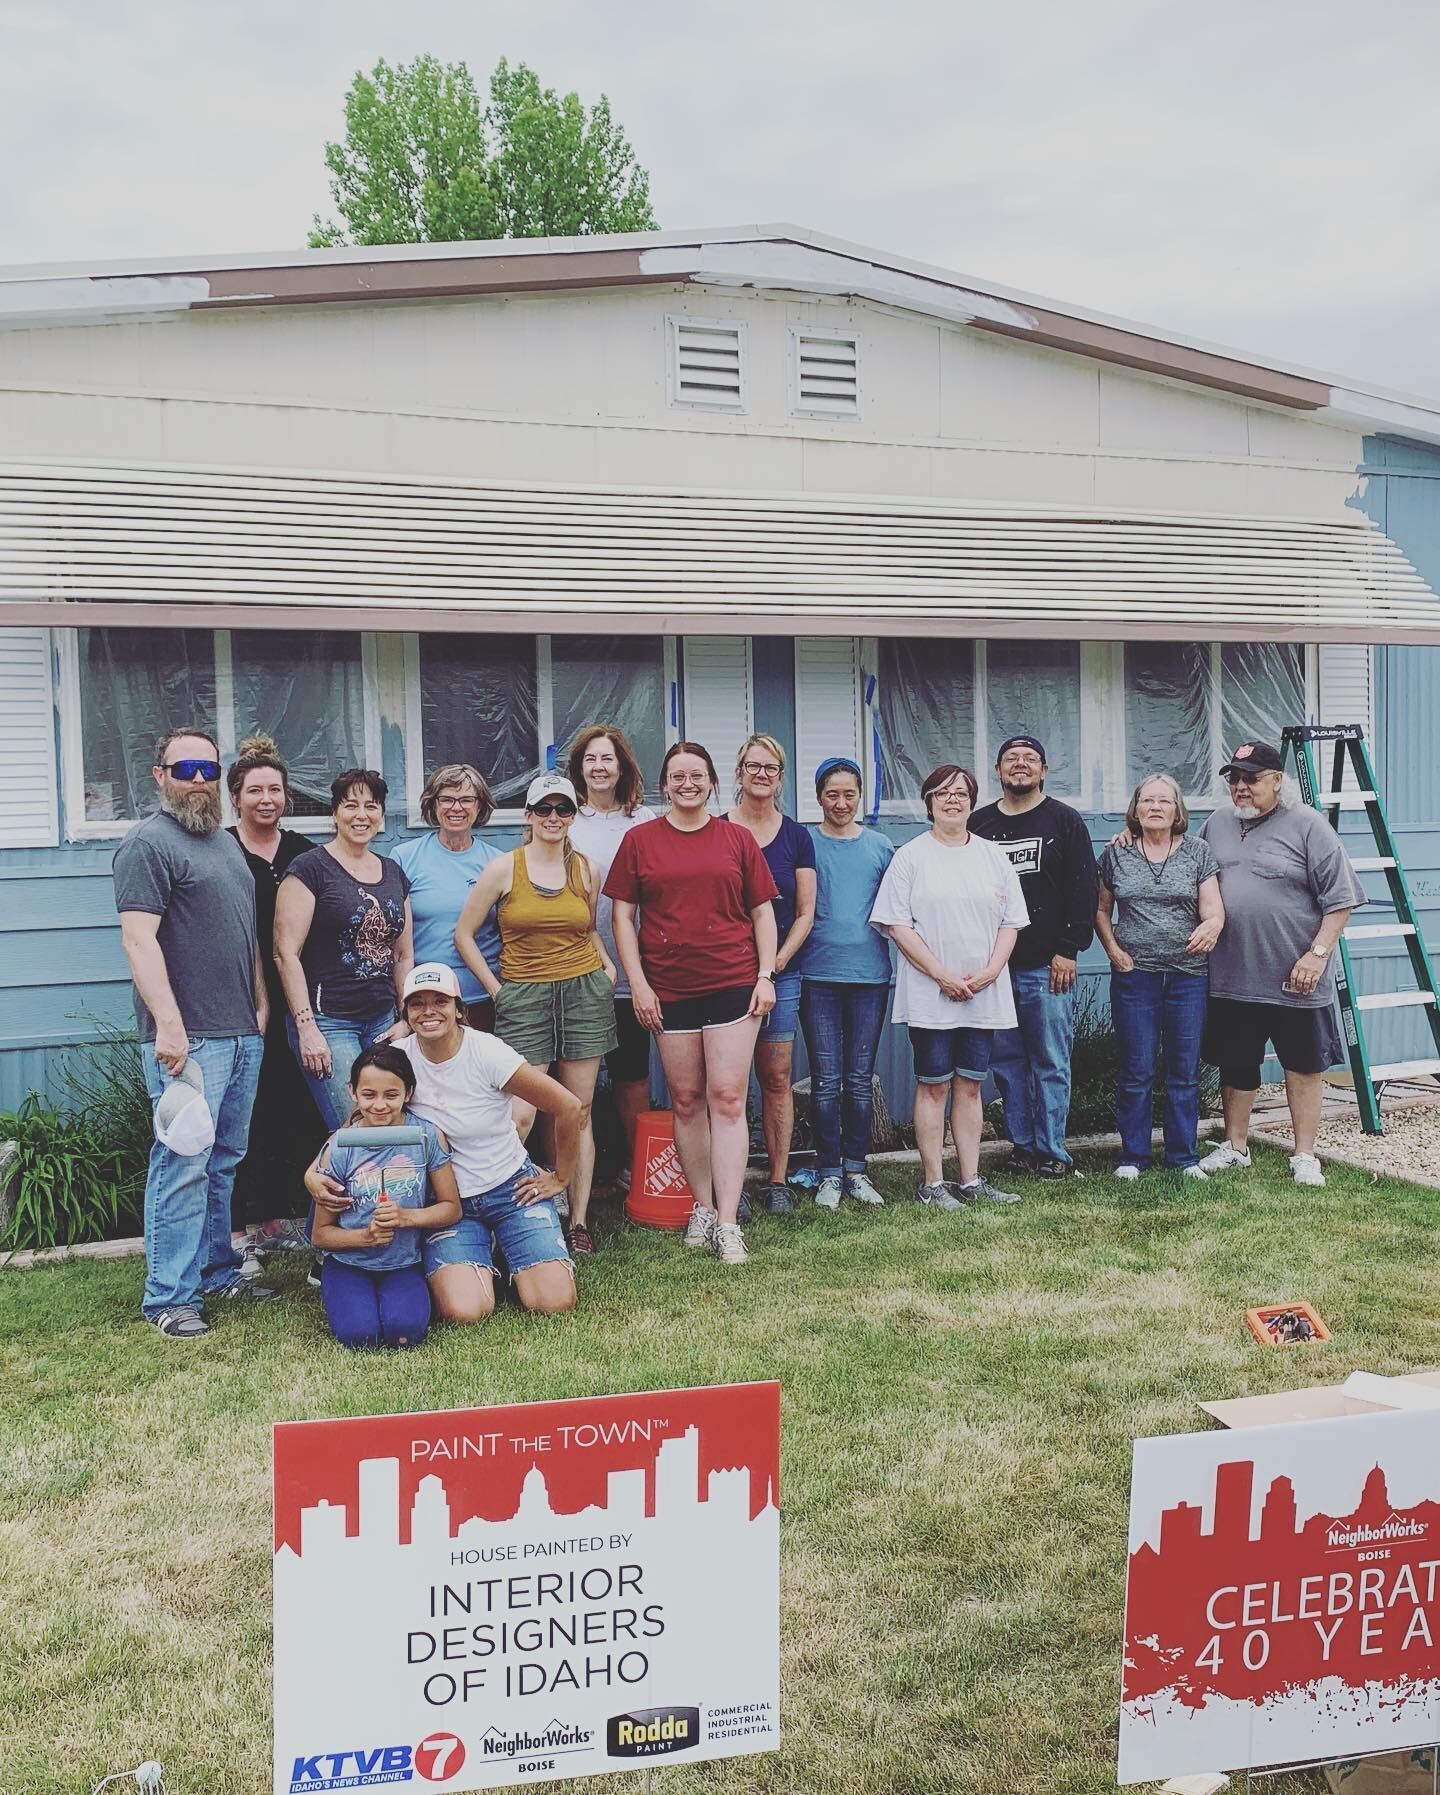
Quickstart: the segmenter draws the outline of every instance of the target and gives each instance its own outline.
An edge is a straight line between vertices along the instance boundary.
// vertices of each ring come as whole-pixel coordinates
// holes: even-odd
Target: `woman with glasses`
[[[613,933],[612,900],[603,894],[603,885],[624,836],[632,829],[655,818],[655,812],[643,803],[644,778],[628,739],[615,725],[600,723],[582,729],[571,746],[566,770],[581,802],[569,839],[595,865],[602,890],[597,903],[596,922],[607,953],[619,969],[614,992],[617,1047],[605,1057],[615,1109],[623,1131],[627,1159],[620,1183],[627,1186],[629,1156],[633,1152],[637,1117],[649,1106],[651,1034],[636,1020],[629,984],[620,965]],[[595,1167],[593,1151],[579,1162],[570,1195],[572,1231],[582,1253],[589,1250],[590,1234],[585,1224]]]
[[[630,983],[636,1019],[656,1035],[672,1103],[676,1147],[695,1203],[684,1235],[687,1246],[709,1246],[725,1264],[742,1264],[749,1255],[737,1220],[748,1149],[746,1097],[757,1029],[775,1003],[774,970],[777,935],[772,901],[778,890],[752,833],[707,809],[718,780],[709,752],[697,742],[680,741],[668,748],[660,777],[667,808],[663,816],[626,833],[606,881],[620,957]]]
[[[545,772],[532,781],[525,797],[526,842],[490,861],[466,898],[453,939],[464,962],[495,1003],[495,1034],[533,1067],[554,1067],[554,1077],[582,1104],[581,1149],[594,1165],[590,1111],[601,1058],[617,1046],[613,995],[616,971],[595,924],[599,881],[594,865],[568,839],[579,806],[575,788],[565,775]],[[493,908],[497,917],[501,943],[499,976],[487,964],[476,935]],[[584,1219],[566,1240],[572,1251],[594,1251]],[[521,1112],[518,1121],[522,1138],[528,1134],[534,1111]]]
[[[774,905],[778,945],[775,958],[775,1004],[761,1022],[755,1052],[755,1067],[762,1094],[762,1125],[770,1168],[763,1201],[770,1213],[788,1213],[794,1208],[787,1186],[789,1154],[794,1125],[792,1074],[793,1046],[798,1021],[802,982],[799,956],[813,925],[816,902],[816,852],[810,832],[783,812],[780,802],[786,765],[784,750],[772,735],[752,734],[741,746],[736,761],[736,805],[728,812],[730,822],[747,829],[758,844],[778,890]]]
[[[328,1132],[343,1126],[352,1112],[349,1070],[359,1052],[406,1029],[398,1020],[399,995],[414,960],[408,877],[393,860],[375,853],[370,845],[383,828],[388,785],[378,771],[356,768],[341,772],[331,784],[335,838],[294,860],[281,884],[275,906],[275,956],[289,1013],[287,1032]]]
[[[484,869],[501,851],[476,835],[494,812],[494,800],[484,776],[469,763],[449,763],[430,772],[421,795],[420,810],[430,832],[401,843],[392,856],[409,878],[416,963],[446,963],[456,972],[469,1025],[492,1033],[495,1015],[491,998],[461,958],[455,944],[455,932],[466,897]],[[492,972],[498,973],[501,941],[494,913],[483,918],[477,937],[479,950]]]

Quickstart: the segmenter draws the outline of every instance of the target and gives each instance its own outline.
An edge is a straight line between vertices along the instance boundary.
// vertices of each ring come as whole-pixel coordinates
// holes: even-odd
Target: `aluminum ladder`
[[[1292,758],[1303,801],[1321,812],[1336,830],[1341,809],[1364,809],[1376,849],[1375,856],[1351,859],[1355,872],[1384,872],[1395,915],[1394,922],[1348,924],[1339,941],[1336,988],[1363,1132],[1381,1135],[1380,1093],[1388,1082],[1440,1076],[1440,992],[1387,817],[1361,725],[1289,726],[1282,730],[1282,758],[1287,765]],[[1371,1063],[1361,1018],[1369,1011],[1421,1005],[1425,1010],[1435,1057],[1381,1064]],[[1413,987],[1386,993],[1356,994],[1350,943],[1385,938],[1403,939],[1413,976]],[[1314,744],[1333,743],[1333,760],[1329,787],[1321,790],[1317,776]],[[1347,789],[1344,784],[1347,763],[1357,784]]]

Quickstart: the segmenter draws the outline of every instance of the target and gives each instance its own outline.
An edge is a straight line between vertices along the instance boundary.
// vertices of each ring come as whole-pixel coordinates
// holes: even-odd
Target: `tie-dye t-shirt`
[[[410,882],[402,868],[392,859],[377,855],[382,877],[375,884],[362,883],[322,846],[298,857],[285,876],[300,880],[315,898],[314,914],[301,955],[312,1009],[334,1019],[365,1023],[395,1013],[395,940],[403,933]]]
[[[320,1167],[344,1185],[352,1206],[331,1219],[344,1230],[364,1230],[370,1223],[382,1193],[399,1208],[419,1209],[434,1201],[429,1188],[429,1172],[450,1163],[450,1149],[435,1124],[405,1111],[404,1123],[423,1132],[424,1145],[384,1145],[371,1149],[363,1146],[337,1145],[332,1135]],[[398,1227],[388,1245],[326,1252],[345,1263],[373,1271],[394,1270],[420,1262],[423,1231]]]

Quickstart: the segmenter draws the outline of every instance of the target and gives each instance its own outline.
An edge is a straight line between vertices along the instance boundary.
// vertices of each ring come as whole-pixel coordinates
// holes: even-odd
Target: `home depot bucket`
[[[628,1219],[641,1225],[677,1231],[685,1229],[694,1203],[673,1139],[673,1114],[667,1110],[642,1112],[637,1119],[631,1181],[625,1207]]]

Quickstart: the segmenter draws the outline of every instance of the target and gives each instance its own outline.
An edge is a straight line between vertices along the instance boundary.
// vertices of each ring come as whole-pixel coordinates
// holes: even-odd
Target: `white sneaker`
[[[842,1193],[841,1178],[832,1176],[824,1179],[817,1188],[814,1200],[816,1206],[831,1210],[839,1210]]]
[[[1248,1169],[1251,1164],[1251,1153],[1236,1148],[1227,1140],[1199,1161],[1200,1168],[1207,1174],[1237,1168]]]
[[[1320,1162],[1315,1154],[1295,1153],[1289,1161],[1294,1181],[1298,1184],[1323,1188],[1326,1182]]]
[[[718,1224],[714,1227],[711,1244],[715,1254],[724,1264],[744,1264],[749,1256],[739,1224]]]
[[[693,1207],[683,1235],[685,1245],[695,1247],[711,1245],[716,1226],[716,1216],[714,1211],[696,1202]]]
[[[1136,1181],[1140,1176],[1140,1167],[1130,1163],[1121,1163],[1114,1168],[1114,1175],[1116,1179],[1124,1181]]]
[[[845,1193],[855,1201],[866,1206],[884,1206],[884,1197],[863,1173],[852,1173],[847,1176],[845,1183]]]
[[[1194,1163],[1181,1168],[1181,1176],[1189,1179],[1201,1181],[1208,1181],[1208,1175],[1200,1163]]]

